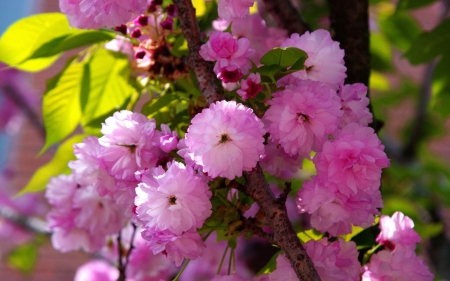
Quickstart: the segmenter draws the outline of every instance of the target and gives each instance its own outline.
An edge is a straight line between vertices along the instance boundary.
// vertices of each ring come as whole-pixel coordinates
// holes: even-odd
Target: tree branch
[[[369,44],[370,37],[368,19],[368,0],[329,0],[331,28],[331,32],[335,40],[340,41],[340,47],[345,50],[345,55],[344,59],[347,70],[347,77],[345,81],[346,84],[361,83],[369,87],[370,67],[370,53]],[[377,132],[382,128],[382,122],[375,117],[371,102],[368,106],[373,116],[373,122],[369,125]]]
[[[173,0],[173,2],[176,6],[178,10],[180,25],[184,35],[187,41],[190,52],[186,63],[194,72],[197,78],[199,88],[206,100],[208,104],[224,99],[223,89],[213,70],[213,63],[205,61],[200,55],[199,51],[203,41],[195,14],[195,9],[192,4],[191,0]]]
[[[244,172],[244,176],[246,180],[245,187],[248,193],[260,207],[266,218],[269,225],[273,231],[273,243],[277,244],[283,251],[289,260],[300,281],[317,281],[321,279],[314,267],[313,263],[300,242],[288,218],[286,207],[283,198],[276,199],[265,179],[261,168],[258,163],[255,171],[249,172]]]
[[[49,235],[51,233],[45,221],[35,217],[26,216],[9,207],[4,205],[0,205],[0,216],[18,225],[23,228],[33,232],[38,233]]]
[[[303,19],[296,9],[289,0],[263,0],[265,8],[272,16],[279,27],[283,29],[288,31],[289,35],[295,33],[302,34],[310,30],[309,26]]]

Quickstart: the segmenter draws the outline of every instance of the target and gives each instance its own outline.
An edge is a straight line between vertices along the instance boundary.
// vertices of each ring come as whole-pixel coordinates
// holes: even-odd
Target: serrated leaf
[[[133,87],[127,83],[128,76],[130,71],[128,58],[121,54],[103,49],[98,49],[91,57],[85,68],[86,75],[87,91],[82,91],[80,96],[81,100],[81,111],[83,112],[82,121],[83,125],[87,125],[96,119],[112,111],[121,109],[125,103],[135,91]]]
[[[284,48],[275,48],[264,54],[262,58],[260,59],[260,63],[264,65],[278,65],[284,67],[288,67],[292,66],[297,63],[301,59],[307,60],[305,59],[309,56],[303,50],[293,47],[288,47]]]
[[[83,79],[85,62],[80,62],[73,60],[60,75],[58,75],[57,81],[50,83],[53,87],[47,90],[43,98],[43,114],[44,124],[46,131],[46,142],[40,153],[45,151],[50,146],[64,139],[74,131],[78,124],[81,118],[80,94],[83,89],[86,90],[86,79]]]
[[[98,30],[84,30],[72,29],[70,34],[66,34],[59,37],[53,39],[44,44],[34,51],[28,59],[38,58],[45,57],[53,56],[65,51],[97,43],[111,40],[115,38],[115,33]]]
[[[38,192],[45,189],[48,182],[50,178],[64,173],[70,173],[70,170],[67,165],[70,160],[75,160],[75,157],[73,153],[73,145],[82,141],[87,135],[77,135],[70,138],[60,145],[52,159],[48,163],[41,167],[35,172],[30,180],[24,188],[17,195],[21,195],[32,192]]]
[[[447,19],[434,29],[429,32],[425,32],[418,36],[413,42],[408,50],[403,56],[407,58],[414,65],[430,61],[435,58],[441,55],[450,56],[450,19]]]
[[[16,22],[7,29],[0,39],[0,61],[1,61],[13,67],[26,71],[39,71],[49,66],[57,59],[58,55],[48,57],[29,60],[24,61],[36,50],[48,41],[68,33],[70,27],[65,15],[61,13],[48,13],[46,14],[39,14],[24,18]]]

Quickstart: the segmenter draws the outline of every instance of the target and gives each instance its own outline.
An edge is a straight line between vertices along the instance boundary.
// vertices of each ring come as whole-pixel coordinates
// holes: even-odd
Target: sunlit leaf
[[[31,54],[47,42],[71,32],[69,30],[70,26],[65,15],[61,13],[48,13],[46,14],[39,14],[24,18],[16,22],[6,30],[0,39],[0,61],[19,69],[27,71],[39,71],[49,66],[57,59],[57,55],[44,58],[35,59],[23,61],[33,55]]]
[[[96,119],[112,111],[121,109],[126,101],[136,90],[127,82],[130,70],[129,65],[129,61],[125,55],[110,51],[100,48],[94,53],[89,61],[86,65],[86,80],[88,91],[82,91],[81,96],[82,123],[87,124]]]
[[[84,78],[85,63],[73,60],[56,80],[53,88],[48,89],[43,98],[43,112],[44,124],[46,131],[46,139],[45,144],[41,151],[41,153],[45,151],[50,146],[62,140],[72,133],[78,125],[81,118],[80,96],[82,91],[87,91],[87,82]]]
[[[37,257],[37,249],[35,245],[29,244],[23,244],[14,249],[8,256],[7,261],[8,265],[13,268],[26,273],[30,273],[34,267]]]
[[[67,165],[70,160],[75,160],[75,157],[73,153],[73,144],[81,142],[86,135],[77,135],[70,138],[60,145],[52,159],[48,163],[41,167],[35,172],[30,180],[24,188],[24,189],[20,191],[18,195],[33,192],[37,192],[45,189],[47,184],[51,177],[53,177],[63,173],[69,173],[70,171]]]
[[[278,256],[278,255],[282,253],[280,250],[277,254],[276,252],[269,261],[257,274],[258,275],[264,274],[268,274],[272,272],[276,269],[276,260]]]
[[[310,240],[320,240],[323,236],[323,234],[318,231],[314,229],[310,229],[310,230],[303,231],[299,233],[297,233],[297,235],[302,242],[303,243],[305,243]]]

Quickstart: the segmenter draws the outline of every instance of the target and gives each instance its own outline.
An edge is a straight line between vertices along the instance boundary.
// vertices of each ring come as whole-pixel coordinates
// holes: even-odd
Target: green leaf
[[[34,267],[37,257],[37,249],[35,245],[29,244],[24,244],[16,248],[8,255],[8,259],[7,261],[8,265],[15,269],[16,269],[25,273],[30,273]]]
[[[70,173],[70,170],[67,165],[70,160],[74,160],[76,159],[73,153],[73,145],[82,141],[87,135],[75,135],[67,140],[59,146],[55,154],[50,162],[41,167],[35,172],[30,180],[24,188],[17,195],[21,195],[32,192],[38,192],[45,189],[48,182],[50,178],[64,173]]]
[[[286,71],[286,68],[279,65],[264,65],[256,69],[256,72],[260,73],[260,74],[262,77],[262,81],[269,82],[276,82],[275,77],[275,75],[276,73]],[[267,81],[264,78],[264,77],[267,77],[271,80]]]
[[[422,30],[415,20],[409,15],[406,13],[402,12],[386,16],[380,15],[379,22],[380,28],[392,44],[394,44],[399,50],[406,51],[410,46],[414,39],[418,37]],[[372,41],[376,43],[374,44],[378,44],[378,41]]]
[[[397,11],[411,9],[419,8],[430,4],[435,2],[437,0],[400,0],[397,5]]]
[[[157,98],[154,98],[143,106],[142,113],[146,115],[150,118],[154,118],[159,124],[163,123],[167,123],[170,119],[169,112],[171,111],[171,107],[180,102],[177,95],[173,93],[167,93]]]
[[[437,57],[441,55],[450,56],[450,19],[447,19],[434,29],[430,32],[425,32],[418,36],[413,42],[408,50],[404,55],[410,62],[414,65],[430,61]]]
[[[446,118],[450,116],[450,76],[448,72],[448,68],[450,64],[450,56],[444,56],[439,62],[436,66],[433,73],[432,84],[432,92],[433,96],[431,102],[433,109],[444,117]]]
[[[380,32],[377,33],[373,32],[370,35],[370,42],[373,42],[370,44],[371,62],[371,69],[379,71],[392,71],[392,49],[390,44],[385,35]]]
[[[70,28],[66,17],[63,13],[49,13],[45,14],[39,14],[24,18],[16,22],[7,29],[0,39],[0,61],[5,63],[13,67],[26,71],[39,71],[49,66],[57,59],[57,55],[39,59],[25,60],[32,55],[34,51],[41,47],[45,43],[68,33]]]
[[[67,65],[67,66],[60,75],[57,76],[55,80],[50,83],[50,87],[45,94],[43,98],[43,115],[46,132],[46,142],[40,153],[45,151],[50,146],[62,140],[74,131],[78,124],[81,118],[80,97],[81,91],[86,91],[87,81],[83,79],[85,63],[74,60]]]
[[[310,240],[316,240],[316,241],[322,238],[323,236],[324,235],[320,232],[314,229],[311,229],[297,233],[298,238],[303,242],[301,243],[305,243]]]
[[[81,91],[81,111],[83,112],[82,121],[83,125],[89,124],[94,120],[110,112],[123,108],[125,103],[136,90],[127,82],[130,70],[128,58],[125,55],[99,48],[96,52],[92,54],[91,58],[85,67],[86,79],[86,91]]]
[[[276,269],[276,260],[278,256],[278,255],[282,253],[282,251],[278,251],[280,252],[275,253],[269,261],[257,274],[258,275],[264,274],[268,274],[272,272]]]
[[[260,61],[261,64],[268,65],[278,65],[284,67],[289,67],[295,64],[297,68],[300,66],[298,62],[300,60],[306,60],[308,56],[303,50],[293,47],[288,47],[284,48],[275,48],[264,54]]]
[[[63,35],[59,37],[53,39],[44,44],[34,51],[28,59],[38,58],[45,57],[53,56],[65,51],[97,43],[111,40],[115,38],[115,34],[111,32],[95,30],[83,30],[71,29],[72,33]]]

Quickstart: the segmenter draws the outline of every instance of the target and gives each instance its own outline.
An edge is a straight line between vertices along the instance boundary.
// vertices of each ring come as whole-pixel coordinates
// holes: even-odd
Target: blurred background
[[[382,189],[385,205],[382,212],[389,215],[400,210],[413,219],[422,240],[418,250],[436,276],[436,280],[450,280],[450,83],[450,29],[442,31],[438,27],[449,22],[449,1],[418,0],[406,1],[370,0],[371,54],[372,75],[370,81],[370,93],[375,116],[385,124],[379,133],[392,164],[383,174]],[[30,74],[0,67],[0,280],[72,280],[77,268],[90,259],[89,255],[79,252],[62,254],[53,249],[46,233],[39,233],[46,229],[43,222],[47,208],[43,192],[14,198],[15,194],[24,187],[38,168],[51,160],[55,150],[50,149],[42,155],[37,156],[44,144],[45,135],[40,109],[42,96],[45,91],[45,81],[56,74],[63,66],[68,56],[59,59],[55,65],[39,73]],[[0,0],[0,34],[16,20],[31,14],[58,11],[58,0]],[[305,18],[312,28],[329,28],[328,9],[325,0],[303,0],[296,3]],[[425,39],[431,42],[440,39],[440,46],[431,46],[431,53],[424,54],[415,49]]]

